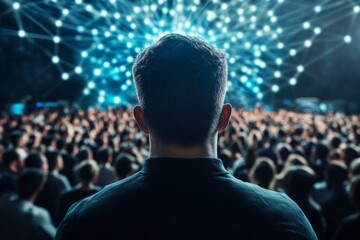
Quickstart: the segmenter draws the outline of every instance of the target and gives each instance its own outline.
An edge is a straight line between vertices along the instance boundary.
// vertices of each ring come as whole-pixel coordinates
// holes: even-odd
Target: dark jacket
[[[127,179],[111,184],[98,193],[72,206],[59,228],[55,239],[200,239],[224,239],[231,236],[237,236],[237,239],[317,239],[315,234],[304,214],[296,204],[285,195],[271,191],[265,190],[252,184],[242,182],[234,178],[224,169],[221,160],[208,158],[192,159],[151,158],[146,161],[142,170]]]

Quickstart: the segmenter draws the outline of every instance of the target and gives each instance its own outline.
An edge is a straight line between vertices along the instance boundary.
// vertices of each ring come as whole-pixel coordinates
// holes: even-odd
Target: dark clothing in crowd
[[[73,170],[74,166],[78,163],[77,159],[73,155],[66,153],[62,153],[63,165],[64,163],[63,169],[60,173],[67,177],[68,180],[72,186],[76,185],[77,181],[76,182],[74,172]]]
[[[94,188],[90,190],[74,189],[62,192],[59,198],[59,199],[56,216],[55,219],[56,224],[60,224],[61,221],[64,217],[71,205],[79,201],[96,193],[101,190],[101,188],[96,186]]]
[[[326,200],[325,199],[322,205],[322,208],[327,225],[328,239],[331,239],[337,228],[343,219],[349,215],[355,213],[355,211],[352,204],[348,193],[344,187],[340,187],[342,188],[338,188],[331,190]]]
[[[50,216],[48,212],[44,209],[36,206],[29,202],[25,200],[20,199],[15,196],[8,196],[0,199],[0,240],[50,240],[54,238],[56,230],[54,226],[52,225]]]
[[[48,210],[51,216],[53,217],[55,216],[56,204],[60,195],[62,191],[70,189],[70,185],[67,179],[63,176],[59,174],[51,173],[47,174],[47,179],[45,185],[43,189],[39,194],[37,199],[35,203],[37,205],[43,207]]]
[[[234,178],[224,169],[221,160],[208,158],[189,159],[151,158],[146,161],[141,171],[122,181],[117,182],[106,187],[98,193],[72,206],[59,228],[57,234],[56,239],[146,239],[225,239],[232,236],[237,236],[242,239],[317,239],[308,220],[298,206],[284,194],[266,190],[252,184],[245,183]]]
[[[359,213],[348,216],[344,219],[338,229],[335,235],[334,240],[358,240],[360,236],[360,215]]]
[[[16,192],[17,188],[17,184],[18,174],[7,170],[2,170],[4,171],[0,172],[0,196],[1,196],[6,193],[12,192],[12,193]]]

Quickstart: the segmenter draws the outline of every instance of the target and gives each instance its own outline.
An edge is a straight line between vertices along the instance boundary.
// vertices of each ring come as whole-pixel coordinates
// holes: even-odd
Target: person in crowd
[[[327,238],[331,240],[336,229],[343,219],[349,215],[355,212],[353,207],[348,193],[346,189],[346,182],[348,179],[348,171],[347,166],[342,162],[338,161],[334,161],[328,165],[325,172],[325,176],[327,187],[329,191],[329,194],[325,196],[324,201],[320,202],[326,222],[327,226]]]
[[[41,192],[46,180],[46,175],[37,169],[25,169],[20,175],[18,181],[18,195],[7,196],[0,199],[0,238],[4,240],[25,239],[50,240],[54,239],[56,230],[51,221],[49,213],[44,209],[34,205],[39,192]]]
[[[106,187],[98,193],[79,202],[71,208],[61,223],[57,232],[56,239],[112,239],[117,237],[139,239],[151,238],[164,239],[175,238],[184,239],[227,238],[233,235],[228,229],[239,229],[242,239],[317,239],[312,227],[299,207],[285,195],[237,180],[226,171],[220,159],[217,159],[217,141],[218,133],[226,129],[231,116],[232,107],[224,103],[227,80],[227,67],[225,55],[209,44],[199,39],[175,34],[168,34],[139,54],[133,68],[134,79],[140,106],[134,107],[134,116],[141,130],[150,136],[150,158],[146,160],[141,171],[123,180]]]
[[[40,170],[44,173],[48,173],[49,167],[48,168],[48,163],[46,158],[45,155],[39,152],[33,152],[28,155],[25,160],[25,168],[34,168]]]
[[[99,173],[99,169],[97,163],[93,160],[84,160],[77,166],[77,170],[78,176],[80,180],[80,184],[69,190],[63,191],[59,197],[55,217],[55,222],[58,226],[62,220],[71,205],[79,201],[96,193],[102,189],[94,184],[98,177]]]
[[[26,145],[28,138],[27,134],[20,130],[15,130],[17,131],[12,132],[10,136],[10,141],[12,145],[12,149],[13,148],[19,153],[20,157],[24,160],[27,156],[28,154],[26,150]]]
[[[35,204],[44,208],[48,210],[52,218],[54,218],[55,214],[56,205],[61,192],[66,191],[64,190],[69,190],[71,186],[69,182],[66,177],[60,174],[59,172],[63,167],[63,161],[61,155],[56,151],[48,151],[45,155],[48,161],[49,173],[48,172],[45,185],[42,191],[39,195]]]
[[[3,157],[3,169],[1,169],[0,176],[0,196],[6,193],[12,193],[16,192],[17,188],[17,183],[18,175],[21,170],[22,169],[24,164],[22,159],[19,154],[15,149],[11,149],[4,152]]]
[[[311,194],[316,178],[315,172],[311,168],[307,166],[296,165],[290,167],[287,171],[285,177],[285,190],[289,197],[293,199],[297,203],[309,220],[319,240],[325,239],[326,230],[326,226],[325,219],[322,213],[320,205],[316,203],[313,199]]]
[[[137,171],[135,161],[136,161],[134,157],[132,155],[128,154],[119,154],[115,160],[115,170],[119,181],[120,180],[124,179],[130,176],[136,171]]]
[[[249,175],[251,182],[252,182],[258,185],[263,188],[271,190],[274,190],[275,186],[276,176],[276,167],[274,163],[271,159],[265,157],[261,157],[256,160],[256,161],[254,165],[250,171]]]
[[[360,176],[356,176],[351,179],[351,198],[354,205],[357,211],[356,213],[345,218],[341,223],[338,228],[334,237],[334,240],[356,240],[359,238],[360,234]]]
[[[113,166],[112,165],[112,160],[113,158],[112,153],[112,149],[108,147],[103,147],[98,150],[98,152],[96,158],[97,162],[99,165],[99,176],[97,180],[96,185],[103,187],[116,181],[117,177]]]
[[[76,155],[77,148],[75,144],[73,143],[67,143],[66,145],[64,140],[62,140],[60,145],[58,140],[57,148],[61,155],[63,160],[63,169],[61,169],[60,173],[66,177],[72,186],[76,185],[76,181],[74,177],[74,173],[73,171],[74,167],[78,164],[78,160],[75,155]]]

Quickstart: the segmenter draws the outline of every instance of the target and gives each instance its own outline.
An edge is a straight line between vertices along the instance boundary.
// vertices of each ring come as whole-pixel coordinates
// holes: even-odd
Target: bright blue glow
[[[63,81],[64,80],[68,80],[69,78],[69,74],[67,73],[63,73],[62,76]]]
[[[52,57],[52,61],[54,64],[58,64],[60,62],[60,58],[58,56],[54,56]]]
[[[18,32],[18,36],[22,38],[26,36],[26,32],[23,30],[19,30]]]
[[[121,102],[121,98],[119,96],[115,96],[117,97],[114,97],[113,101],[115,104],[119,104]]]
[[[91,81],[91,82],[88,83],[88,88],[90,89],[94,89],[96,85],[95,84],[95,83]]]

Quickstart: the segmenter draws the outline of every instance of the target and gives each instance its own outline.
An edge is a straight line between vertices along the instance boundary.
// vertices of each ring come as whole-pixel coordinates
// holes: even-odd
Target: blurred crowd
[[[49,239],[53,238],[57,227],[72,204],[97,192],[107,185],[127,177],[140,170],[145,160],[149,155],[149,145],[147,136],[140,131],[134,119],[130,108],[109,108],[103,111],[95,109],[81,110],[48,109],[22,115],[11,115],[3,112],[0,117],[0,239],[4,232],[19,231],[19,226],[23,227],[24,231],[34,231],[31,226],[40,230]],[[233,111],[231,121],[226,131],[219,133],[218,146],[218,156],[223,162],[224,166],[234,177],[270,190],[283,192],[297,203],[309,220],[319,239],[350,239],[351,234],[359,233],[360,223],[360,117],[337,114],[322,115],[311,113],[298,113],[281,110],[274,112],[268,112],[260,108],[252,110],[237,109]]]

